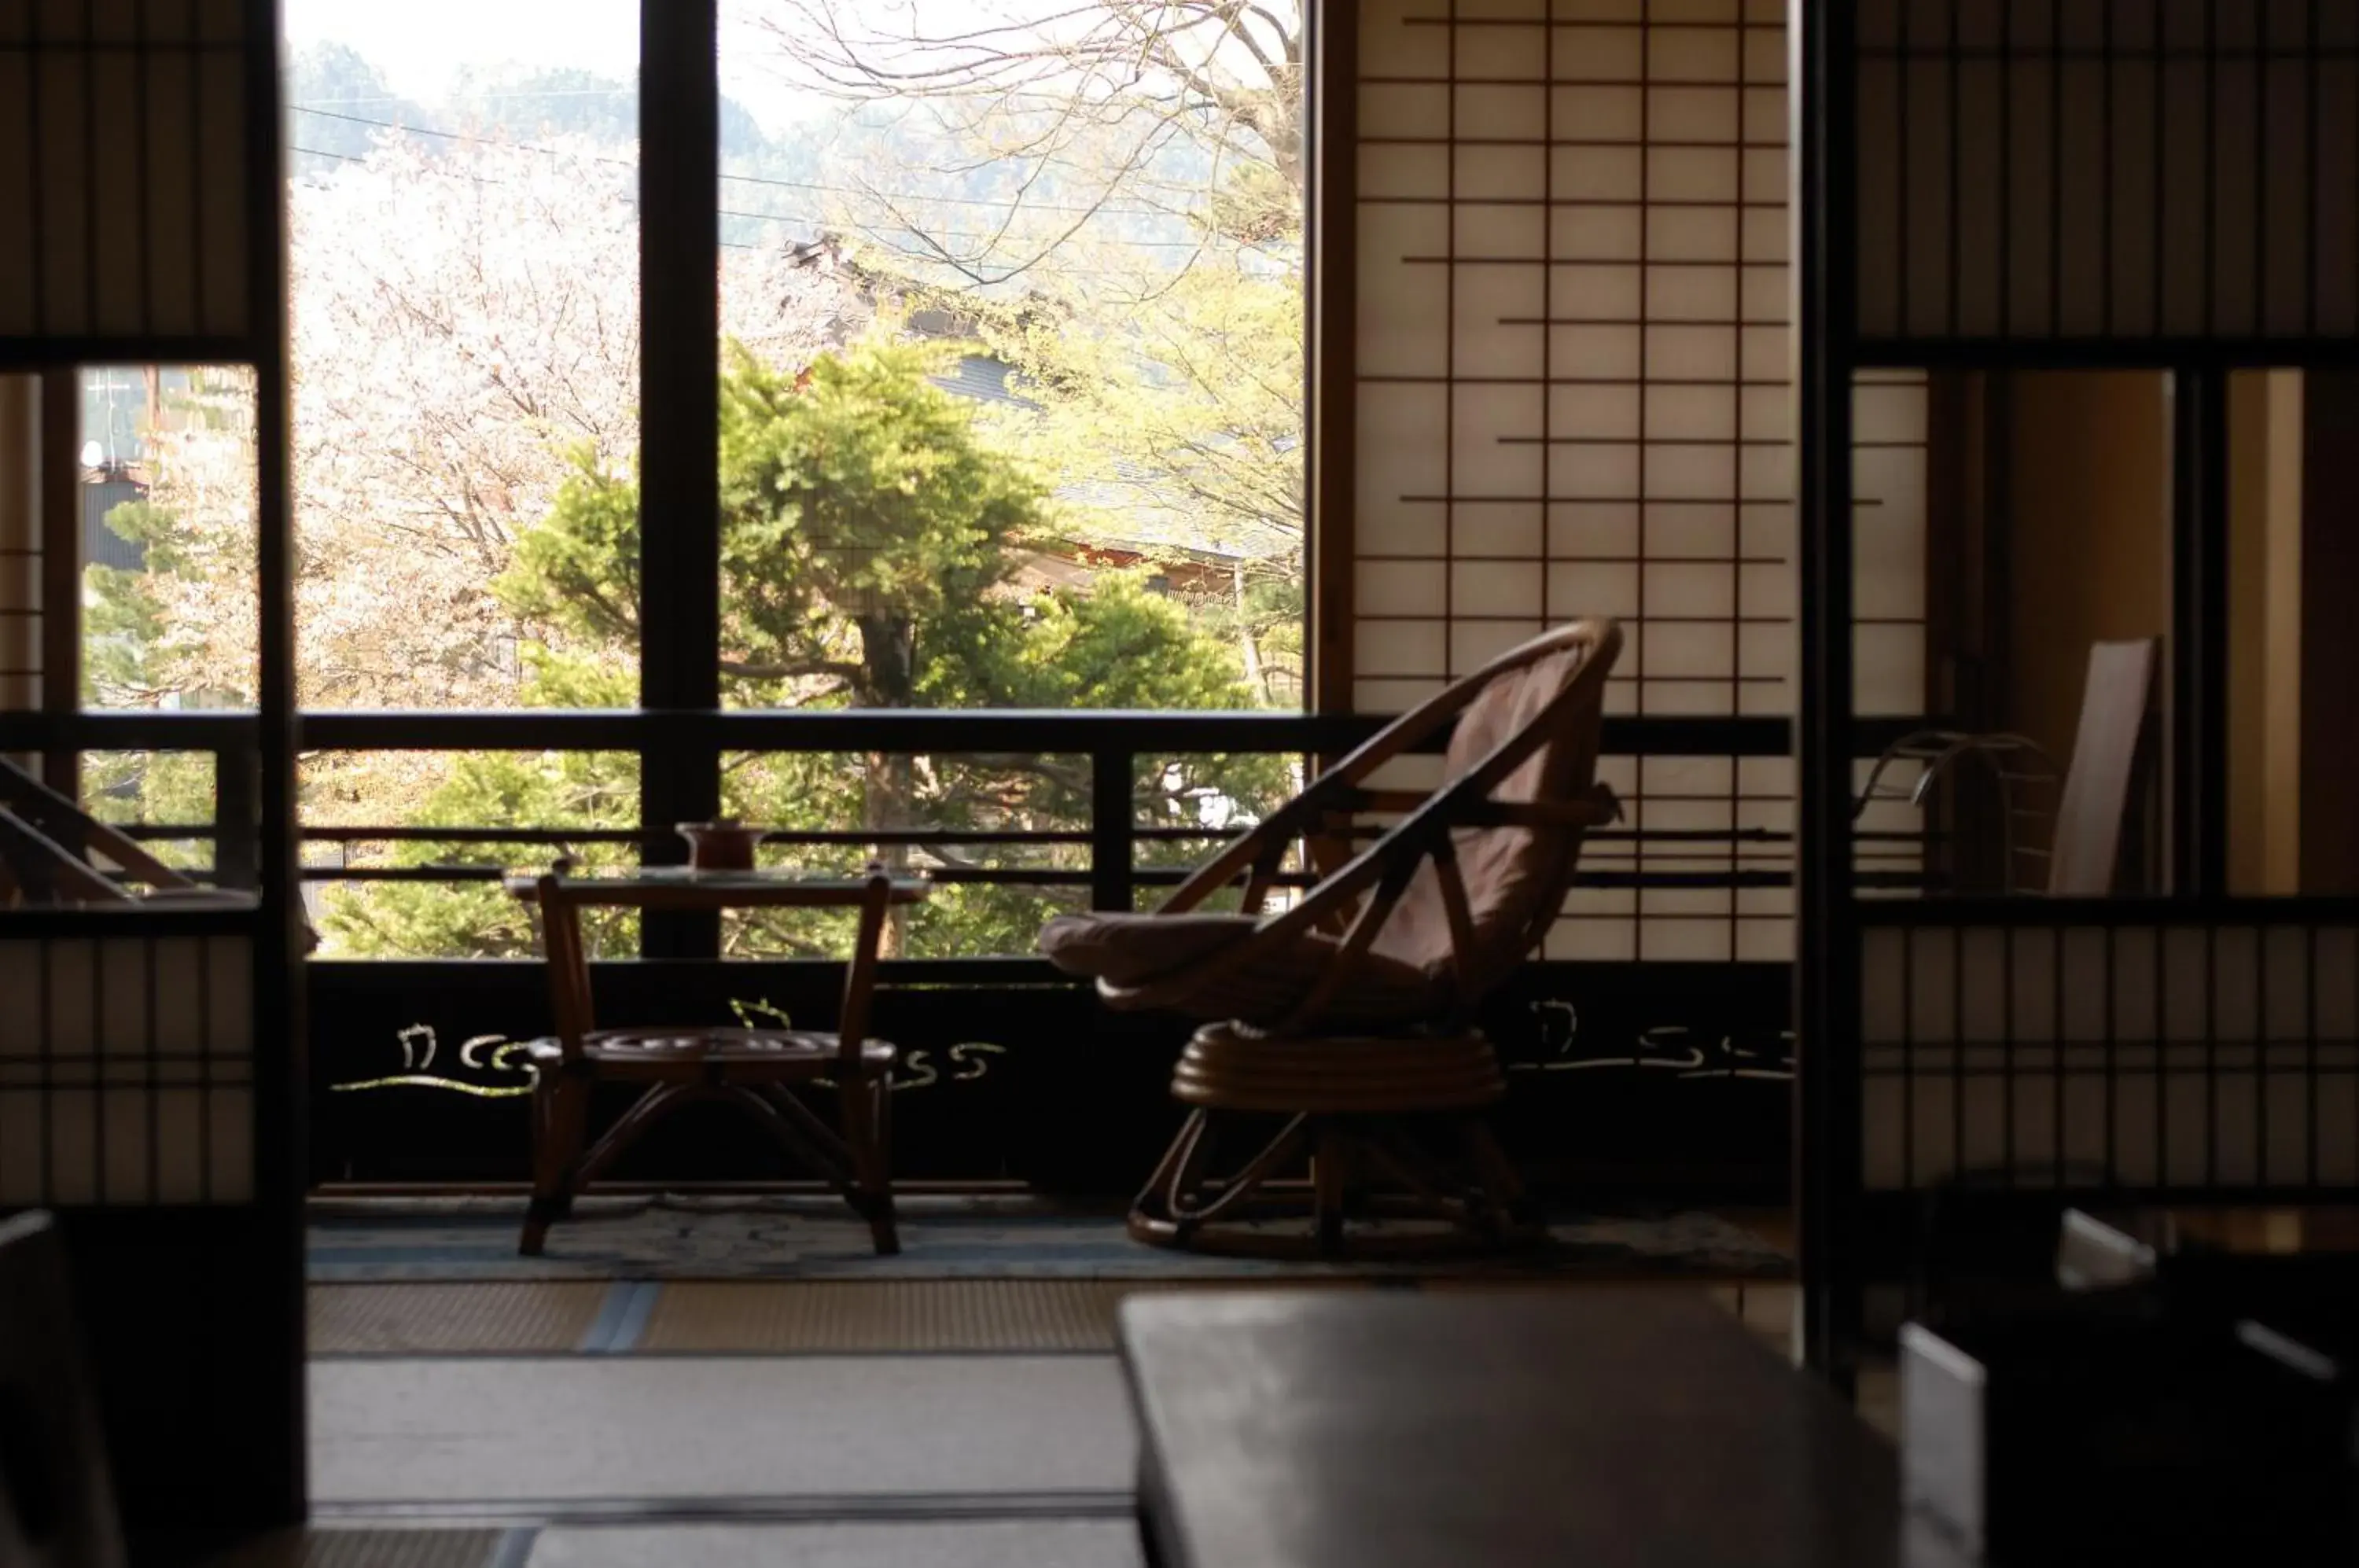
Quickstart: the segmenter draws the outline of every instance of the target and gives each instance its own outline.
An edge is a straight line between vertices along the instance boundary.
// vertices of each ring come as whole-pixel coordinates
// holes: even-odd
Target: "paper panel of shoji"
[[[1574,887],[1538,954],[1545,959],[1593,961],[1791,962],[1792,892],[1781,884],[1791,865],[1792,769],[1787,757],[1606,756],[1599,760],[1598,777],[1613,788],[1624,806],[1625,820],[1586,835]],[[1441,758],[1412,755],[1387,763],[1370,781],[1375,789],[1431,789],[1441,781]]]
[[[250,330],[246,252],[249,221],[245,20],[249,0],[13,0],[0,5],[0,103],[18,121],[0,142],[0,347],[8,340],[69,337],[150,343],[160,337],[235,337]]]
[[[1587,614],[1623,618],[1628,637],[1609,700],[1611,712],[1654,715],[1787,714],[1793,706],[1793,468],[1788,378],[1784,5],[1769,0],[1364,0],[1361,43],[1355,700],[1362,711],[1396,712],[1541,627]],[[1925,396],[1920,378],[1881,376],[1859,387],[1863,713],[1920,711]]]
[[[1789,886],[1792,770],[1786,757],[1656,757],[1603,758],[1600,772],[1624,800],[1625,821],[1590,839],[1582,857],[1582,875],[1544,946],[1544,956],[1558,959],[1722,963],[1790,962],[1793,902]]]
[[[2024,1185],[2087,1187],[2347,1187],[2359,1182],[2359,930],[2346,924],[1943,926],[1915,920],[1865,931],[1863,949],[1864,1152],[1868,1186],[1881,1191],[1926,1186],[1962,1171],[2012,1174]]]
[[[0,938],[0,1206],[115,1206],[249,1203],[254,1193],[254,1026],[251,944],[245,934]]]
[[[1858,11],[1859,329],[1865,341],[2347,338],[2359,329],[2359,6],[2299,0],[1861,0]]]
[[[34,711],[40,706],[42,668],[38,441],[39,385],[36,376],[0,375],[0,713]]]

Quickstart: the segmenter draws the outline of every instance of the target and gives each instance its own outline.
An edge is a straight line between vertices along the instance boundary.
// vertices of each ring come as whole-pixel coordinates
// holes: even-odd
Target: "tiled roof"
[[[975,400],[1035,409],[1039,405],[1015,391],[1008,386],[1013,368],[1003,361],[987,355],[963,355],[951,374],[930,378],[934,386],[954,395]]]

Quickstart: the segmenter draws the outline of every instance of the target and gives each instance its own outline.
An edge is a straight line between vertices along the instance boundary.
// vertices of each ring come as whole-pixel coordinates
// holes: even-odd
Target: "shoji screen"
[[[1859,326],[1866,339],[2345,339],[2359,330],[2359,8],[2341,0],[1861,0],[1858,10]]]
[[[0,1210],[27,1205],[75,1208],[252,1203],[255,1194],[253,950],[242,924],[251,917],[90,914],[82,919],[117,934],[0,936]],[[118,934],[177,920],[182,928],[216,924],[219,935],[184,929],[168,934]]]
[[[16,0],[0,5],[0,105],[18,122],[0,147],[0,338],[230,338],[249,332],[249,166],[244,111],[249,0]]]
[[[2235,1188],[2351,1187],[2359,1179],[2359,931],[2343,920],[2270,920],[2267,905],[2251,906],[2254,923],[2162,925],[2130,913],[2107,925],[2042,920],[2032,899],[2024,918],[2003,927],[1916,918],[1865,931],[1862,976],[1864,1178],[1871,1192],[1929,1187],[1962,1170],[2032,1186]]]
[[[1794,655],[1784,0],[1364,0],[1361,24],[1355,699],[1363,711],[1395,712],[1545,626],[1589,613],[1622,617],[1631,635],[1609,702],[1620,715],[1687,719],[1790,714]],[[1786,889],[1730,885],[1784,872],[1791,772],[1784,756],[1656,756],[1607,759],[1645,839],[1599,842],[1588,864],[1655,878],[1647,887],[1591,885],[1576,894],[1549,951],[1558,956],[1784,959],[1789,953]],[[1861,385],[1861,710],[1907,714],[1922,709],[1924,395],[1921,377],[1888,374]]]

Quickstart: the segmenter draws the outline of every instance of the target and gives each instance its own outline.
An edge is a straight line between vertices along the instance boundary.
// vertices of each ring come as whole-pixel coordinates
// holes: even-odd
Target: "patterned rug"
[[[1498,1257],[1415,1262],[1299,1263],[1210,1258],[1146,1247],[1128,1238],[1119,1213],[1078,1213],[1022,1199],[913,1197],[900,1203],[901,1254],[880,1258],[872,1252],[865,1225],[837,1203],[798,1199],[666,1198],[584,1200],[574,1219],[553,1228],[544,1257],[517,1256],[522,1199],[347,1200],[314,1204],[309,1233],[309,1278],[317,1283],[557,1279],[1158,1279],[1408,1276],[1779,1279],[1791,1273],[1788,1255],[1743,1225],[1708,1212],[1554,1217],[1548,1246]]]

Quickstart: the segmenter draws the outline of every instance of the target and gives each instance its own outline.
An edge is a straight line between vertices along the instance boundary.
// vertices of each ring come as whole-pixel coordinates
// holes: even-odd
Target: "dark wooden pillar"
[[[2354,780],[2359,778],[2359,616],[2352,609],[2359,600],[2359,374],[2338,371],[2308,374],[2304,388],[2299,735],[2300,891],[2305,894],[2359,894],[2359,813],[2352,809]]]
[[[719,706],[720,596],[718,399],[719,109],[716,0],[641,0],[640,232],[643,350],[641,357],[641,595],[644,604],[663,605],[663,615],[642,618],[641,703],[648,712],[706,713]],[[642,818],[654,835],[650,860],[683,860],[685,849],[667,835],[671,823],[712,818],[719,807],[718,757],[711,746],[683,745],[667,733],[642,752]],[[712,915],[650,913],[644,921],[644,953],[650,957],[710,957],[718,953],[718,920]]]
[[[54,716],[71,715],[81,703],[81,560],[78,370],[70,367],[49,370],[41,376],[38,501],[41,554],[42,712]],[[43,754],[43,779],[52,789],[79,799],[79,753],[54,747]]]

